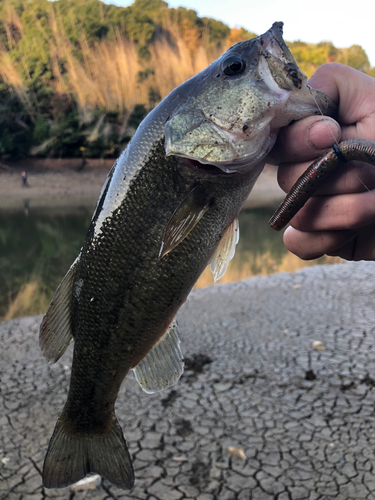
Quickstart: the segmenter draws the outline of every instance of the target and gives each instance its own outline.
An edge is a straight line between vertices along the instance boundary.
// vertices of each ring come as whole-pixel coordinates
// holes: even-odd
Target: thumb
[[[327,94],[334,102],[339,103],[338,121],[343,125],[351,125],[360,122],[369,115],[374,115],[375,109],[375,79],[359,71],[344,65],[337,63],[330,63],[320,66],[309,80],[309,85]],[[344,138],[357,137],[372,139],[373,122],[370,130],[359,130],[356,135],[352,135]]]
[[[281,129],[276,143],[267,160],[270,163],[277,164],[289,162],[297,162],[313,160],[322,154],[335,143],[340,141],[341,135],[341,130],[339,125],[333,118],[322,116],[310,116]]]

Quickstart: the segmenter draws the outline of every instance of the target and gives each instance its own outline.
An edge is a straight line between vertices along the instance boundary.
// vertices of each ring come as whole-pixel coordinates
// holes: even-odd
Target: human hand
[[[340,165],[324,184],[291,221],[291,226],[284,232],[284,244],[293,253],[306,260],[316,258],[324,254],[339,256],[348,260],[375,260],[375,166],[359,162],[350,162]],[[320,66],[309,82],[310,86],[326,93],[339,106],[338,123],[331,118],[314,116],[303,119],[281,130],[272,155],[279,160],[278,182],[287,193],[297,179],[313,161],[321,156],[337,141],[355,138],[375,140],[375,79],[351,68],[335,63]]]

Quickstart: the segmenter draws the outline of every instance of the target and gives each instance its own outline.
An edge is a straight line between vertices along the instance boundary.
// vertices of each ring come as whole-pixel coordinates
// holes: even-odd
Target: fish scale
[[[160,155],[164,155],[163,143],[159,141],[155,148],[150,149],[150,159],[138,175],[134,177],[123,202],[112,214],[110,219],[103,222],[99,237],[91,229],[83,247],[76,273],[83,282],[79,299],[74,299],[73,316],[75,346],[69,395],[64,411],[64,418],[68,421],[80,422],[87,432],[99,425],[104,425],[113,409],[120,385],[127,372],[142,359],[165,331],[211,257],[226,227],[233,218],[238,208],[233,207],[232,197],[236,196],[242,206],[249,190],[248,183],[253,181],[253,172],[230,180],[221,178],[212,185],[211,179],[202,178],[200,182],[215,199],[215,209],[209,212],[200,222],[199,230],[192,231],[174,252],[158,260],[160,244],[165,227],[173,214],[174,208],[180,204],[197,180],[196,175],[193,180],[188,172],[183,176],[177,171],[177,160],[173,157],[163,161],[163,168],[155,168],[155,163],[160,167]],[[117,257],[108,261],[108,248]],[[111,366],[111,370],[106,369],[107,364]],[[138,248],[143,250],[139,255]]]

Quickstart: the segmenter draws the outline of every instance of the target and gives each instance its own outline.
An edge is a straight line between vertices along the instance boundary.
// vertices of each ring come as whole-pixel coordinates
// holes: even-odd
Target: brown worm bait
[[[298,179],[279,206],[269,221],[269,225],[274,229],[279,231],[285,227],[323,183],[328,176],[341,164],[353,160],[362,161],[370,164],[375,165],[375,142],[362,139],[351,139],[336,145],[322,157],[311,164],[305,172]]]

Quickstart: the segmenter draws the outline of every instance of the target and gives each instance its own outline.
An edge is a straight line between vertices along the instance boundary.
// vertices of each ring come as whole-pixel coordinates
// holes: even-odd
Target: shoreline
[[[93,169],[91,168],[107,169],[109,170],[117,158],[80,158],[26,158],[17,160],[13,160],[6,163],[0,162],[0,175],[2,171],[9,172],[15,170],[20,171],[24,170],[38,172],[43,172],[62,169],[69,169],[82,170],[85,168]]]
[[[0,168],[0,210],[4,211],[8,210],[16,211],[31,207],[35,209],[58,208],[67,208],[78,205],[95,206],[98,197],[108,172],[115,160],[89,160],[81,170],[82,159],[45,160],[36,162],[30,160],[21,160],[11,167]],[[277,167],[266,165],[256,184],[244,206],[245,209],[267,207],[275,208],[285,195],[277,183]],[[22,185],[22,171],[27,171],[28,188]]]

